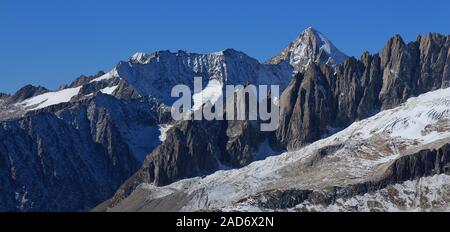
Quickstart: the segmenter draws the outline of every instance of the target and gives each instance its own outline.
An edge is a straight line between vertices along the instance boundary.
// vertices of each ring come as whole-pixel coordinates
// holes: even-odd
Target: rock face
[[[359,61],[351,57],[340,65],[333,68],[313,64],[308,66],[305,72],[299,74],[291,83],[281,98],[281,126],[276,134],[276,139],[283,148],[294,149],[320,139],[322,135],[331,134],[335,128],[345,128],[353,122],[367,117],[377,112],[395,107],[404,102],[409,98],[430,91],[450,86],[449,80],[450,76],[450,37],[437,34],[428,34],[406,45],[399,36],[392,37],[380,54],[372,55],[364,53]]]
[[[333,111],[334,101],[331,89],[327,80],[320,70],[318,66],[311,64],[304,74],[297,75],[280,98],[280,126],[276,134],[276,140],[282,148],[287,147],[299,147],[305,143],[311,142],[317,140],[326,130],[327,122],[331,121]]]
[[[252,163],[242,168],[216,172],[208,176],[181,180],[166,186],[157,186],[153,184],[143,183],[127,197],[108,210],[111,211],[195,211],[199,210],[224,211],[259,211],[288,210],[311,211],[325,209],[333,211],[342,208],[350,211],[354,201],[371,209],[388,210],[392,207],[398,210],[439,210],[448,209],[450,162],[450,131],[448,127],[450,99],[450,87],[425,93],[393,109],[383,111],[371,117],[354,123],[345,129],[327,138],[317,141],[298,150],[270,157],[262,161]],[[403,188],[408,192],[395,193],[394,190]],[[385,194],[389,196],[372,196],[373,193]],[[421,204],[407,199],[416,199]],[[430,183],[429,179],[440,180]],[[418,182],[425,184],[414,184]]]
[[[87,84],[91,81],[96,78],[98,78],[106,74],[104,71],[99,71],[96,75],[88,76],[82,75],[77,78],[69,85],[66,87],[72,88],[80,86]]]
[[[113,197],[98,208],[109,207],[118,203],[126,197],[138,186],[142,183],[151,183],[157,186],[166,185],[182,179],[210,174],[215,171],[222,169],[235,168],[239,168],[247,165],[255,160],[258,149],[263,140],[267,139],[267,135],[260,133],[260,121],[240,120],[231,121],[223,120],[202,121],[192,120],[179,122],[166,132],[166,140],[149,155],[140,169],[122,185]],[[272,102],[269,97],[268,102]]]
[[[269,60],[267,63],[272,64],[278,64],[282,62],[287,62],[293,66],[295,70],[299,72],[304,71],[309,64],[314,63],[333,65],[340,64],[348,58],[345,54],[340,51],[320,32],[310,27],[305,30],[278,55]]]
[[[244,85],[248,83],[257,84],[279,84],[281,89],[285,88],[289,82],[293,74],[292,67],[287,64],[271,65],[261,64],[255,59],[241,52],[231,49],[227,49],[223,51],[209,54],[199,54],[180,51],[174,53],[167,51],[161,51],[150,54],[138,53],[133,56],[126,62],[120,62],[115,69],[116,75],[127,82],[131,86],[142,96],[152,96],[167,105],[172,105],[176,98],[170,97],[172,88],[173,87],[180,84],[187,85],[192,91],[194,86],[194,77],[201,77],[202,81],[203,87],[207,86],[211,81],[217,81],[221,86],[226,85]],[[120,90],[115,94],[122,94]]]
[[[403,82],[393,85],[384,79],[391,79],[390,70],[387,75],[385,69],[391,70],[391,63],[399,57],[410,56],[413,51],[397,49],[398,41],[398,35],[390,40],[384,49],[382,55],[364,53],[359,61],[352,57],[337,65],[321,64],[310,62],[293,79],[280,98],[280,126],[276,132],[268,135],[262,135],[251,131],[246,133],[259,138],[252,143],[253,150],[257,150],[266,136],[270,137],[272,148],[267,153],[285,149],[294,150],[332,134],[356,121],[369,117],[383,109],[388,109],[403,103],[410,97],[448,85],[423,85],[419,74],[416,81],[409,81],[416,86],[416,90],[407,93],[407,97],[397,95],[384,98],[385,91],[395,91],[402,86]],[[183,178],[196,176],[216,170],[218,166],[215,162],[202,168],[197,167],[196,171],[184,172],[180,176],[177,165],[184,165],[182,160],[173,159],[173,157],[180,157],[184,150],[171,150],[164,159],[173,161],[172,165],[161,165],[162,162],[150,161],[151,165],[144,165],[145,170],[139,172],[122,186],[111,201],[104,204],[103,208],[115,205],[141,183],[151,183],[157,186],[166,185]],[[439,64],[443,67],[448,67],[447,56],[439,55],[443,50],[448,51],[448,37],[435,34],[430,34],[406,46],[402,41],[404,47],[420,47],[420,43],[432,40],[440,44],[436,49],[426,49],[416,54],[426,57],[439,57],[443,60],[433,59],[433,65]],[[246,147],[237,146],[232,157],[239,157],[238,161],[244,164],[249,164],[248,160],[254,160],[254,153],[249,153]],[[422,62],[426,63],[429,58],[415,59],[416,63],[406,62],[398,72],[405,76],[410,76],[416,66],[423,67]],[[216,125],[209,125],[205,122],[204,126],[211,126],[210,130],[203,130],[209,132],[211,137],[220,138],[228,138],[223,136],[225,129],[221,129]],[[214,157],[224,157],[223,152],[214,155],[209,151],[200,153],[207,160],[214,160]],[[438,72],[434,78],[439,83],[443,83],[449,72]],[[201,143],[203,148],[212,146],[224,151],[216,141],[209,141]],[[315,33],[312,29],[308,29],[299,37],[301,42]],[[281,62],[288,57],[286,52],[270,62],[274,63]],[[186,145],[185,150],[195,150],[193,145]],[[161,157],[161,155],[150,154],[151,157]],[[389,57],[389,63],[382,57]],[[162,175],[165,181],[158,181]],[[154,174],[155,170],[164,174]],[[239,167],[242,165],[231,165],[231,167]],[[172,176],[166,179],[166,175]],[[176,172],[175,176],[170,173]]]
[[[158,125],[158,114],[155,108],[151,103],[144,99],[126,102],[120,101],[110,96],[99,93],[91,98],[75,103],[68,103],[43,109],[32,113],[20,119],[0,123],[0,178],[1,182],[0,207],[1,211],[71,211],[88,210],[113,194],[117,187],[137,170],[144,156],[160,143],[157,137]],[[135,141],[136,137],[142,140],[140,144]]]
[[[26,85],[26,86],[17,91],[9,100],[9,101],[14,102],[22,101],[29,98],[45,93],[49,91],[45,88],[40,86],[36,87],[31,85]]]
[[[396,36],[390,40],[380,55],[383,78],[383,86],[380,93],[380,99],[382,103],[382,108],[385,109],[391,108],[398,103],[403,102],[409,97],[422,93],[428,90],[432,90],[449,86],[450,70],[450,37],[440,35],[435,33],[431,33],[425,36],[419,36],[416,41],[408,44],[404,43],[400,36]]]

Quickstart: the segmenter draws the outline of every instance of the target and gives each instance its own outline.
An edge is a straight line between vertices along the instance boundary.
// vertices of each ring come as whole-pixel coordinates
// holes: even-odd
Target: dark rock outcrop
[[[298,147],[304,144],[317,140],[326,129],[327,123],[331,120],[333,107],[333,98],[331,89],[325,76],[321,74],[319,67],[311,64],[304,74],[297,75],[280,98],[280,126],[276,134],[276,141],[283,147]],[[295,140],[290,136],[295,134]]]
[[[450,71],[450,37],[437,34],[430,34],[419,38],[408,44],[404,43],[400,36],[396,36],[391,39],[380,54],[371,55],[364,53],[359,61],[351,57],[340,65],[333,68],[323,65],[311,64],[305,72],[299,74],[284,92],[280,101],[281,108],[280,127],[276,133],[276,140],[282,148],[294,149],[317,140],[322,136],[333,132],[334,128],[344,128],[357,120],[366,118],[381,110],[393,108],[404,102],[409,98],[423,93],[441,88],[449,87]]]
[[[0,123],[0,210],[5,211],[83,211],[88,210],[111,196],[120,185],[139,168],[140,163],[138,157],[146,154],[158,145],[159,138],[155,137],[153,141],[149,138],[137,145],[134,140],[134,136],[150,135],[157,134],[158,113],[152,105],[144,99],[125,102],[104,94],[98,94],[90,98],[76,103],[63,103],[66,105],[57,105],[34,112],[23,118]]]
[[[400,36],[396,36],[391,39],[380,54],[381,64],[380,68],[383,73],[383,85],[379,97],[382,104],[382,109],[389,109],[403,102],[410,97],[429,91],[450,86],[449,80],[450,78],[450,36],[445,36],[434,33],[431,33],[425,36],[419,36],[416,41],[405,44]]]
[[[17,102],[22,101],[29,98],[48,92],[49,91],[45,88],[41,86],[26,85],[20,89],[12,96],[11,96],[9,100],[12,102]]]
[[[258,121],[240,120],[231,121],[223,120],[193,120],[177,122],[167,133],[165,142],[148,155],[141,168],[121,186],[114,196],[96,209],[100,211],[113,206],[128,196],[136,187],[142,183],[150,183],[160,186],[169,184],[182,179],[209,174],[223,168],[239,168],[247,165],[256,159],[254,155],[262,141],[265,135],[261,134]]]

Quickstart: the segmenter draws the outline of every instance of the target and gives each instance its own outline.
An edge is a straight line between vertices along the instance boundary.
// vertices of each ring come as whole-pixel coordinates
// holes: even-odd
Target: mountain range
[[[333,210],[357,211],[372,210],[448,210],[449,164],[448,134],[449,130],[450,36],[433,33],[417,37],[415,41],[406,44],[398,34],[391,38],[379,54],[364,53],[360,58],[349,57],[337,49],[323,34],[312,28],[307,28],[277,56],[264,63],[232,48],[209,54],[161,51],[148,54],[140,52],[117,64],[112,70],[89,76],[83,76],[55,91],[29,85],[12,95],[0,94],[0,211],[107,211],[286,210],[290,211]],[[261,121],[240,120],[230,121],[172,121],[169,109],[176,99],[170,96],[172,87],[181,83],[193,88],[196,76],[201,77],[207,93],[224,94],[224,85],[279,85],[282,93],[277,103],[280,108],[280,127],[274,132],[260,132]],[[201,107],[208,102],[193,100],[195,106]],[[275,102],[271,95],[260,101]]]

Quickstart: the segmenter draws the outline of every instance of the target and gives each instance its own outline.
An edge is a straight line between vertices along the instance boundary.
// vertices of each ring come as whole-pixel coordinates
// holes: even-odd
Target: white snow
[[[107,87],[100,90],[100,92],[104,93],[105,94],[112,95],[112,94],[118,87],[118,85],[115,86]]]
[[[322,44],[321,49],[324,49],[327,54],[331,54],[331,47],[332,47],[331,43],[322,33],[318,32],[317,33],[317,34],[322,42],[323,42],[323,46]]]
[[[208,82],[208,83],[206,87],[200,92],[199,93],[195,93],[192,97],[194,104],[192,108],[194,111],[200,109],[204,103],[205,103],[209,101],[213,104],[218,100],[223,93],[223,85],[219,80],[213,79]]]
[[[49,106],[58,104],[70,101],[72,97],[76,96],[79,92],[81,88],[81,85],[80,87],[64,89],[59,91],[53,92],[48,92],[25,100],[19,103],[16,104],[20,106],[21,106],[28,110],[35,110],[44,108]]]
[[[363,138],[367,138],[374,134],[380,134],[387,135],[394,138],[399,138],[418,141],[422,143],[430,143],[448,136],[448,131],[433,131],[427,132],[425,128],[429,125],[434,125],[445,120],[450,118],[450,88],[437,90],[420,95],[419,97],[411,98],[400,107],[384,111],[364,121],[353,124],[350,128],[356,132]]]
[[[167,124],[162,124],[160,125],[159,126],[159,130],[160,132],[159,139],[162,143],[163,142],[166,140],[166,135],[168,130],[173,127],[173,125]]]
[[[117,71],[118,70],[114,69],[109,72],[101,76],[90,81],[90,83],[96,82],[103,81],[111,79],[115,77],[118,77]]]
[[[129,60],[132,62],[140,63],[141,64],[145,64],[146,60],[148,57],[148,55],[146,53],[142,52],[139,52],[135,53],[135,54],[131,56]]]
[[[309,27],[300,34],[282,53],[283,57],[284,56],[288,55],[289,63],[295,68],[297,72],[305,69],[310,63],[315,62],[319,62],[319,59],[318,54],[320,50],[324,51],[328,57],[327,63],[331,65],[341,63],[348,57],[336,48],[328,38],[318,31],[310,27]],[[315,40],[317,48],[313,46],[313,41]],[[326,62],[322,60],[321,62]]]

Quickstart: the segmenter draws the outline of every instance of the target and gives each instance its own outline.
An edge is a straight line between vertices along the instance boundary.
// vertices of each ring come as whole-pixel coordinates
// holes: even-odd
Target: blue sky
[[[263,61],[277,54],[306,27],[312,26],[326,35],[340,49],[347,54],[359,57],[363,51],[378,52],[392,35],[399,34],[407,41],[414,40],[418,34],[437,32],[450,35],[450,4],[448,0],[424,1],[395,1],[389,0],[355,1],[327,1],[290,1],[286,0],[270,1],[249,1],[241,0],[215,1],[209,0],[177,1],[173,0],[157,1],[130,0],[126,1],[60,0],[0,0],[0,92],[12,93],[25,84],[41,85],[53,89],[64,83],[68,83],[81,74],[93,74],[100,70],[108,71],[120,60],[125,60],[136,51],[151,52],[157,50],[184,50],[202,53],[222,50],[226,48],[234,48]]]

